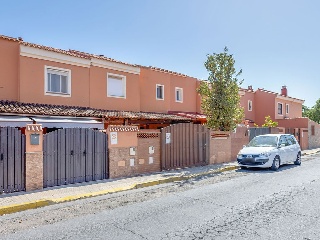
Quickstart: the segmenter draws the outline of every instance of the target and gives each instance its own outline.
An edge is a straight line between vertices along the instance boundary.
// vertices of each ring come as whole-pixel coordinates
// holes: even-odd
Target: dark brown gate
[[[67,128],[51,132],[44,135],[43,147],[44,151],[44,187],[47,187],[77,183],[99,180],[108,178],[108,171],[107,134],[96,130],[80,128]]]
[[[209,154],[210,131],[206,126],[197,124],[187,123],[181,123],[166,127],[161,129],[161,166],[163,170],[173,169],[187,167],[205,165],[209,163]]]
[[[18,129],[10,127],[4,127],[0,129],[0,193],[4,192],[9,193],[25,190],[25,136]]]

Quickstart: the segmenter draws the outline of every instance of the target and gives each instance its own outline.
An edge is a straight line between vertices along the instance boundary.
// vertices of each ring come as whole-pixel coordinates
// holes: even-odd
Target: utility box
[[[30,144],[33,145],[39,145],[40,143],[40,134],[32,133],[34,134],[30,134]]]

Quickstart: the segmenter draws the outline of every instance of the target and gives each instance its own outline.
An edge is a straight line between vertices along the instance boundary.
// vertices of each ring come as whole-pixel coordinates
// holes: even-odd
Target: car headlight
[[[238,154],[237,157],[238,159],[242,159],[242,154]]]
[[[269,157],[271,154],[271,152],[263,152],[265,153],[261,153],[260,156],[261,157]]]

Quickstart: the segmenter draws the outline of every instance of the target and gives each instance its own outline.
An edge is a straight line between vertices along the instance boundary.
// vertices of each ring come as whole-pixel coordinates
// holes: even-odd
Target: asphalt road
[[[155,187],[111,197],[99,198],[54,206],[11,215],[3,218],[0,222],[2,227],[16,224],[15,231],[3,231],[4,235],[0,235],[4,239],[131,239],[256,239],[297,239],[306,240],[320,239],[320,154],[304,158],[301,166],[289,165],[281,167],[277,173],[267,170],[239,170],[207,178]],[[80,214],[73,213],[69,218],[67,212],[76,206]],[[54,221],[42,222],[38,214],[43,214],[43,219],[59,219]],[[40,224],[32,224],[32,220],[37,222]],[[19,223],[23,229],[18,229]],[[38,221],[34,220],[38,215]],[[83,211],[87,208],[92,210]]]

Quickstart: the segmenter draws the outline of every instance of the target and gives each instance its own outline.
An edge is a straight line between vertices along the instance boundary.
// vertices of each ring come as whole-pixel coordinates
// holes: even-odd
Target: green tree
[[[320,99],[318,99],[315,104],[312,108],[308,109],[306,115],[304,115],[304,108],[303,111],[303,116],[305,116],[314,121],[318,123],[320,123]]]
[[[228,54],[228,49],[226,46],[223,53],[215,53],[211,55],[207,55],[207,59],[204,65],[209,73],[208,81],[202,81],[197,91],[201,94],[201,106],[207,117],[207,124],[209,128],[216,130],[229,131],[235,128],[236,124],[242,122],[244,115],[243,109],[240,105],[239,87],[243,80],[239,81],[238,78],[242,72],[241,69],[238,73],[235,68],[235,61],[232,54]]]
[[[278,122],[274,122],[271,118],[270,116],[266,116],[265,119],[265,123],[261,126],[264,127],[276,127],[278,126]]]
[[[309,117],[311,113],[311,109],[304,105],[302,105],[302,116],[305,117]]]

